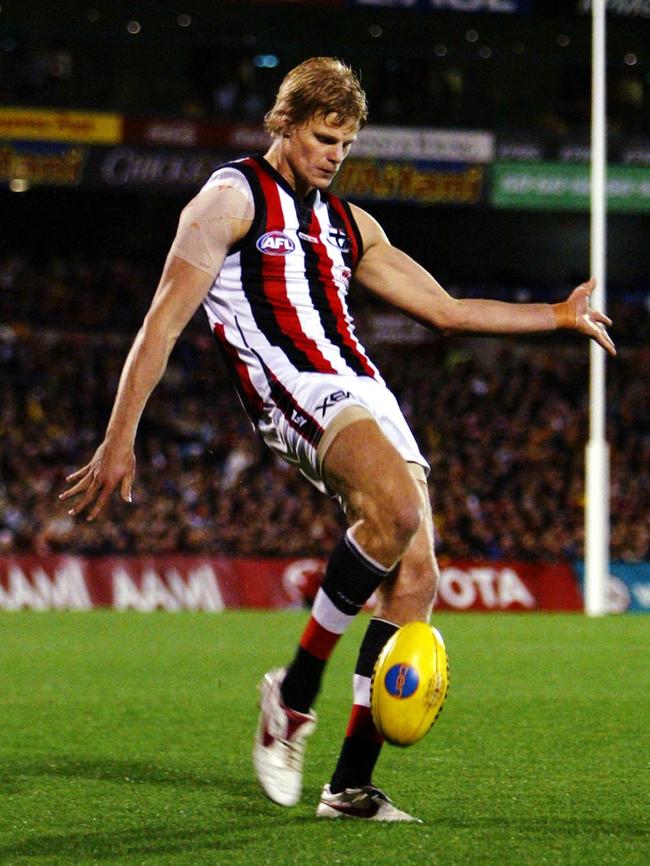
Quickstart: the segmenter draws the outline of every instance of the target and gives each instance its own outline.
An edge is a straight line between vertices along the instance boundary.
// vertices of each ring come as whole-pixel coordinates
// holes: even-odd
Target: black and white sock
[[[319,691],[324,668],[339,639],[362,608],[391,570],[385,568],[365,553],[348,530],[335,549],[329,561],[323,583],[316,594],[310,618],[301,638],[298,649],[281,688],[282,697],[286,706],[301,712],[309,712]]]
[[[340,755],[330,785],[332,792],[337,793],[347,788],[357,788],[371,783],[372,774],[380,753],[383,742],[383,738],[374,725],[370,707],[370,683],[376,661],[385,644],[398,628],[396,624],[374,617],[369,624],[362,642],[353,679],[353,705]]]

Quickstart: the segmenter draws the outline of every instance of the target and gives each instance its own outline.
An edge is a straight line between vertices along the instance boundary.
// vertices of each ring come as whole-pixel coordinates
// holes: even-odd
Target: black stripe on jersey
[[[243,408],[253,425],[256,426],[262,415],[262,399],[256,400],[252,396],[247,393],[239,375],[235,359],[236,357],[236,350],[221,341],[216,331],[212,331],[213,337],[218,348],[227,370]]]
[[[290,393],[275,376],[271,373],[269,379],[271,390],[271,395],[275,403],[285,416],[292,427],[316,449],[325,431],[312,416],[308,415],[302,407],[298,404]],[[267,376],[271,372],[267,371]]]
[[[337,200],[341,205],[347,216],[355,236],[357,244],[358,254],[357,260],[353,261],[350,252],[350,261],[349,265],[352,270],[356,262],[363,256],[363,242],[361,234],[356,221],[354,217],[349,203],[345,200],[337,197]],[[345,227],[334,207],[327,207],[330,212],[330,217],[333,223],[345,229]],[[347,259],[345,264],[348,264]]]
[[[236,323],[244,344],[256,355],[268,382],[273,400],[290,424],[295,429],[316,449],[324,433],[324,428],[298,404],[295,399],[270,369],[258,352],[248,345],[238,321]]]
[[[345,363],[359,376],[368,376],[368,372],[354,351],[347,345],[337,327],[337,317],[331,307],[322,280],[319,275],[318,263],[319,259],[313,244],[304,238],[300,238],[301,246],[305,256],[305,269],[310,295],[315,309],[318,313],[326,338],[338,349]],[[298,204],[297,208],[301,232],[307,235],[311,235],[311,209],[305,209]],[[333,209],[328,209],[332,223],[344,228],[340,219],[335,223],[333,217],[337,217]],[[351,268],[351,253],[343,253],[343,257],[347,266]]]
[[[240,255],[242,289],[249,303],[256,325],[271,345],[281,348],[293,366],[300,372],[313,372],[317,369],[306,353],[296,346],[284,332],[278,320],[271,301],[259,288],[262,284],[263,264],[263,255],[256,247],[256,237],[267,231],[267,208],[265,199],[256,170],[249,166],[243,166],[239,169],[243,170],[249,182],[253,194],[255,209],[257,231],[253,237],[247,236],[248,243],[241,246]]]

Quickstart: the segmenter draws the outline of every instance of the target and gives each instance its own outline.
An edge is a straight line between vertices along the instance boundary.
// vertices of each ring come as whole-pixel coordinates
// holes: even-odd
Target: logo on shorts
[[[294,423],[300,427],[304,426],[307,422],[307,418],[301,413],[297,409],[293,409],[291,416],[291,422]]]
[[[260,252],[276,256],[284,256],[294,251],[295,247],[293,240],[281,231],[274,230],[266,233],[259,238],[256,243],[256,247]]]
[[[350,392],[339,390],[326,396],[322,404],[318,405],[315,410],[321,410],[321,417],[325,417],[327,410],[337,403],[345,399],[348,399],[352,396]]]

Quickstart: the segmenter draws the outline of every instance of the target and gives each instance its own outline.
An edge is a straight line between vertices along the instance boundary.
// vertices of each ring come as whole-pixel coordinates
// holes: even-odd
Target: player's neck
[[[264,159],[282,176],[295,192],[298,198],[304,199],[313,191],[314,187],[309,185],[298,175],[294,172],[290,163],[283,151],[280,140],[276,140],[264,155]]]

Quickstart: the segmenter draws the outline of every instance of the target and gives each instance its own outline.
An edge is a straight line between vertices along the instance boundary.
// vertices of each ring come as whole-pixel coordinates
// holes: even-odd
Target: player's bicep
[[[361,233],[363,242],[363,254],[357,265],[354,274],[356,281],[365,288],[419,321],[439,327],[447,327],[447,323],[454,301],[432,275],[405,253],[391,244],[378,222],[359,208],[354,208],[353,212]]]
[[[352,211],[362,238],[363,252],[355,268],[354,275],[356,281],[365,288],[392,303],[396,303],[400,294],[400,288],[407,277],[412,265],[416,264],[398,249],[392,246],[381,225],[369,214],[357,206],[352,205]]]

